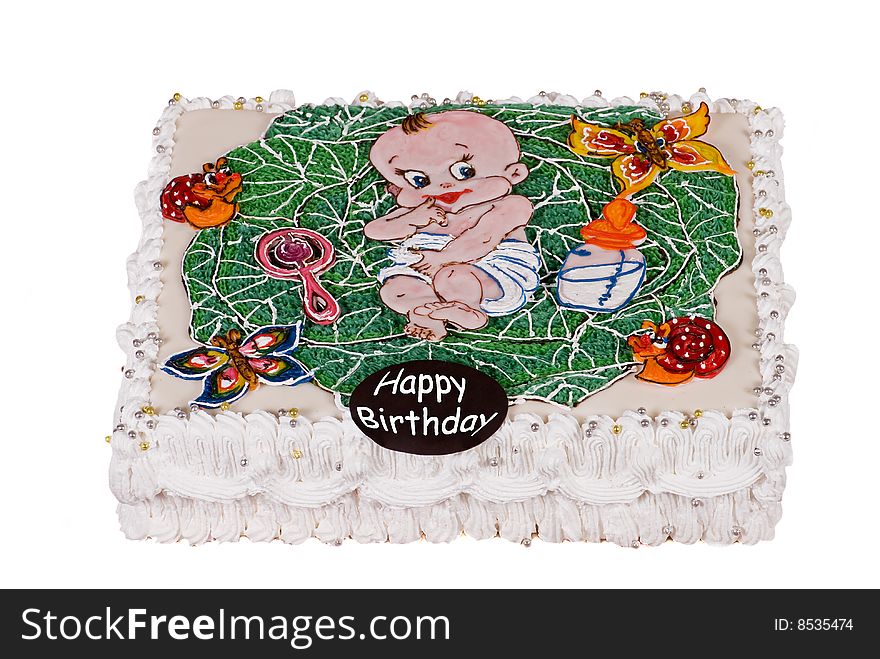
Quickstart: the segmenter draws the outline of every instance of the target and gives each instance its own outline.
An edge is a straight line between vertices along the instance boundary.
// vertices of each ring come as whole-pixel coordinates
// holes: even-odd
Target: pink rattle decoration
[[[319,283],[316,276],[330,268],[335,261],[335,249],[329,241],[315,231],[298,227],[290,227],[270,231],[262,235],[258,241],[255,254],[257,260],[269,276],[278,279],[302,280],[303,286],[303,306],[306,316],[316,323],[323,325],[331,324],[339,318],[340,310],[338,303],[328,291]]]

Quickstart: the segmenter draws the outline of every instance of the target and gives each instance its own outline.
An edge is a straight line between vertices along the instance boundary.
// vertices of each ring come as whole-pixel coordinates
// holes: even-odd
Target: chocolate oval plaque
[[[436,360],[417,360],[398,364],[384,368],[369,376],[356,387],[349,402],[351,414],[357,426],[376,443],[386,448],[407,453],[427,455],[451,454],[473,448],[494,434],[506,418],[508,403],[507,394],[496,380],[473,368],[455,363]]]

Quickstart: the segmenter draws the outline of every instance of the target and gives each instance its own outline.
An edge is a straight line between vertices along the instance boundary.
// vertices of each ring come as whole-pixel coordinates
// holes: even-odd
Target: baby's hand
[[[429,198],[406,215],[406,221],[412,226],[421,228],[433,223],[443,226],[448,224],[445,211],[435,205],[435,199]]]
[[[433,278],[442,267],[447,264],[447,258],[442,251],[430,250],[425,250],[411,249],[413,253],[421,255],[421,260],[411,266],[416,271],[433,279]]]

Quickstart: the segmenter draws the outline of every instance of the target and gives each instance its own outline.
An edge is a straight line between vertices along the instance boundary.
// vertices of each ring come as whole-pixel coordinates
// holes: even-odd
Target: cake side
[[[177,117],[188,110],[237,108],[271,112],[292,110],[293,96],[278,92],[265,101],[176,101],[167,109],[157,129],[151,178],[137,189],[144,229],[142,245],[129,262],[130,282],[135,303],[131,321],[119,329],[120,344],[129,355],[112,444],[111,480],[127,535],[191,539],[248,537],[301,539],[313,533],[327,542],[351,536],[360,539],[445,539],[464,529],[482,538],[495,528],[505,538],[528,540],[539,526],[542,537],[654,544],[669,536],[681,541],[752,542],[771,537],[790,456],[787,395],[798,359],[794,348],[783,343],[782,327],[794,293],[783,283],[778,254],[791,215],[784,201],[780,166],[782,119],[777,110],[763,110],[749,102],[711,101],[701,93],[686,101],[674,96],[649,95],[638,103],[670,115],[705,104],[716,114],[733,113],[749,119],[755,247],[751,266],[760,325],[756,346],[762,383],[756,389],[754,405],[721,411],[691,409],[687,415],[662,408],[614,415],[513,413],[496,435],[473,450],[449,456],[410,456],[387,451],[365,438],[349,417],[306,419],[303,413],[204,411],[154,409],[149,389],[161,346],[156,300],[161,289],[163,221],[158,201],[169,180]],[[580,102],[565,96],[542,96],[525,102],[533,106],[608,107],[638,105],[626,98],[608,102],[596,95]],[[442,520],[445,534],[425,520]],[[364,93],[354,105],[376,102]],[[235,509],[239,523],[230,525],[228,515]],[[352,496],[342,514],[338,502]],[[497,104],[521,105],[515,98]],[[257,516],[265,531],[256,532]]]

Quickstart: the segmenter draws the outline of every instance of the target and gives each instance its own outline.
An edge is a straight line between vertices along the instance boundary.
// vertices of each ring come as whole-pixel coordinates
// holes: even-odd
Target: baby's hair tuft
[[[419,112],[405,117],[401,125],[403,132],[408,135],[414,134],[427,129],[434,125],[426,117],[425,113]]]

